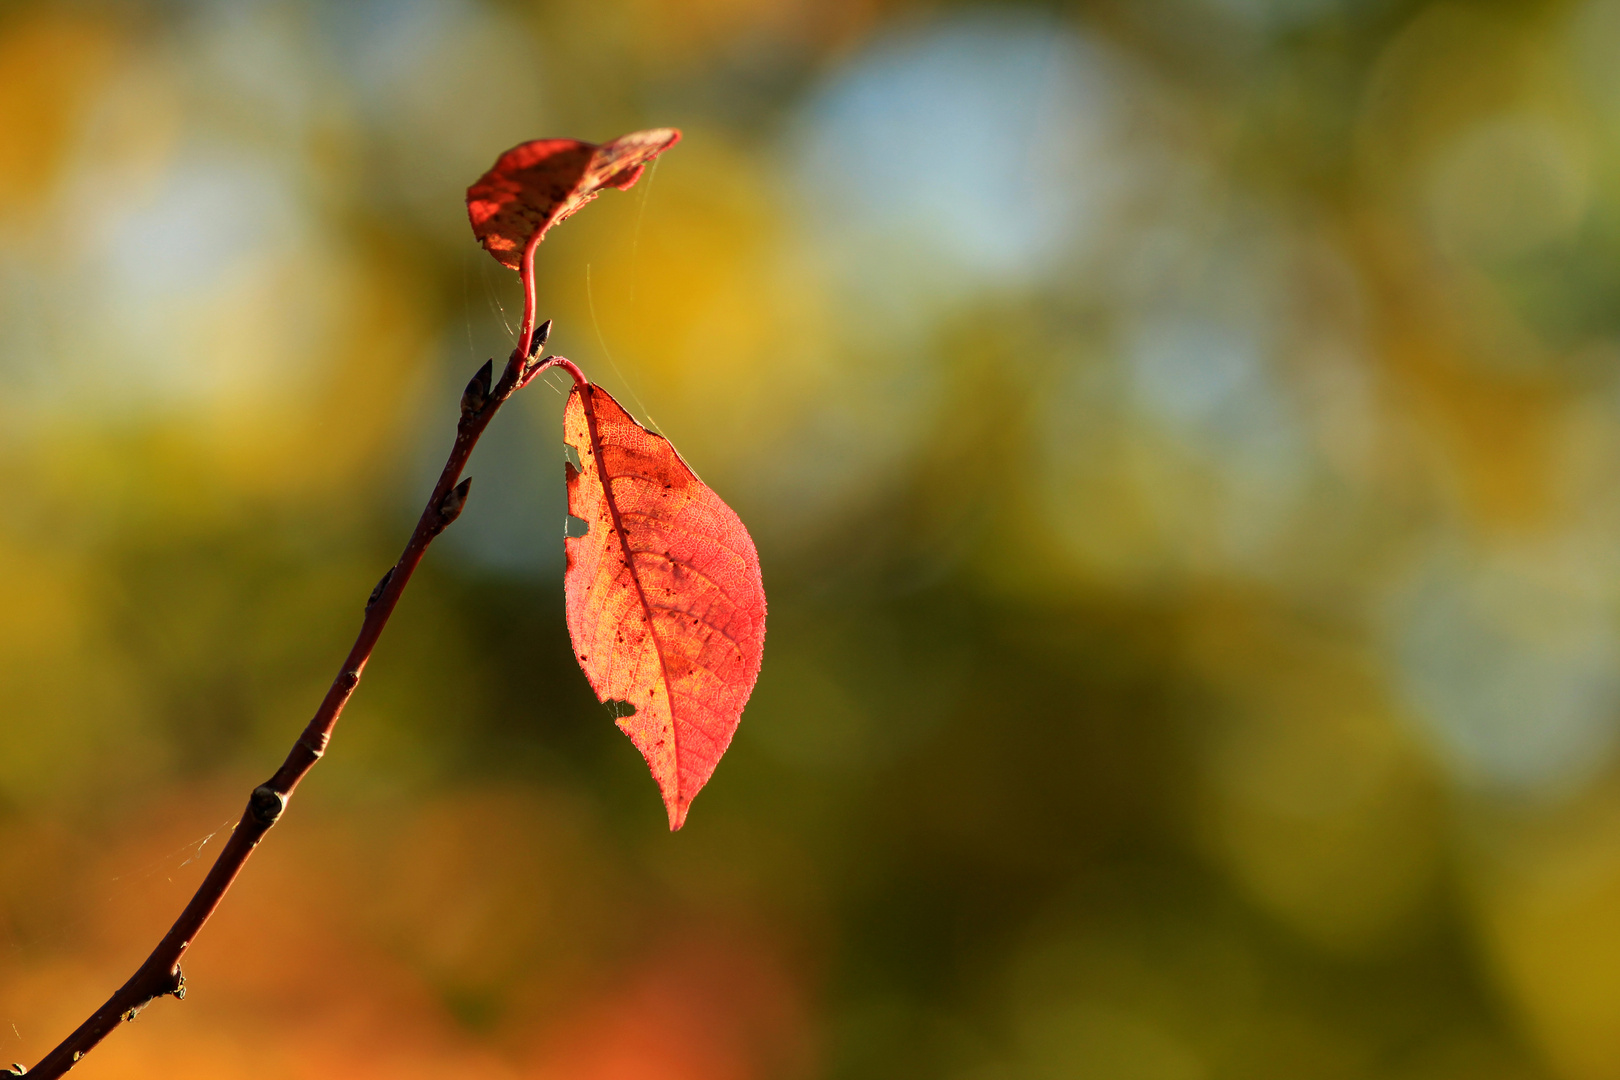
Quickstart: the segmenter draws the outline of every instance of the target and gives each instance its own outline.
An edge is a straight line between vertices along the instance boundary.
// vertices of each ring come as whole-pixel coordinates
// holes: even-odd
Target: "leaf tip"
[[[680,796],[673,798],[666,797],[665,802],[669,820],[669,827],[671,832],[680,831],[684,826],[689,806],[689,800],[683,800]]]

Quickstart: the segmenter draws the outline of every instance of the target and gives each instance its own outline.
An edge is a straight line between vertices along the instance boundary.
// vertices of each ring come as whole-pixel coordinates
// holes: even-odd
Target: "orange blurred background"
[[[315,707],[444,457],[465,379],[513,346],[518,285],[472,241],[462,192],[504,149],[527,138],[680,126],[686,139],[626,194],[611,192],[550,236],[538,260],[552,343],[668,437],[754,531],[772,603],[764,671],[732,748],[680,834],[669,835],[654,783],[572,662],[562,616],[561,378],[531,388],[500,416],[472,462],[473,498],[412,585],[321,765],[188,957],[185,1003],[158,1002],[78,1067],[84,1077],[467,1077],[626,1080],[778,1078],[1608,1080],[1620,1071],[1620,0],[1178,0],[959,5],[919,0],[354,0],[61,0],[0,7],[0,1062],[35,1062],[129,974],[184,903],[245,802]]]

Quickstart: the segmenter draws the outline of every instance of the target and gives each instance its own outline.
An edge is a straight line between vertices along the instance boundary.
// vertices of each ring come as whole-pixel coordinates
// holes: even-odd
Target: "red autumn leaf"
[[[600,145],[569,139],[543,139],[526,142],[506,152],[467,192],[468,212],[475,235],[492,255],[509,268],[521,271],[524,257],[552,226],[566,219],[608,187],[627,189],[635,183],[647,163],[680,140],[679,130],[664,128],[632,133]]]
[[[602,388],[584,382],[573,387],[565,409],[565,440],[577,451],[582,467],[566,466],[569,512],[586,523],[586,535],[568,538],[565,583],[567,619],[575,653],[600,701],[616,706],[618,725],[642,752],[661,790],[672,829],[680,829],[693,798],[707,781],[730,742],[761,666],[766,604],[755,546],[738,516],[691,471],[666,439],[643,428]]]

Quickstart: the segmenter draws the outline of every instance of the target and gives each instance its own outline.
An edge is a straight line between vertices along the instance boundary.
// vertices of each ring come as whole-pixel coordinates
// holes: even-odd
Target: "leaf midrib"
[[[643,612],[648,634],[652,637],[660,664],[660,670],[670,722],[669,737],[673,764],[677,811],[684,818],[683,784],[680,767],[680,749],[675,720],[673,699],[662,642],[626,535],[619,510],[606,469],[597,423],[594,383],[586,385],[588,392],[580,394],[596,464],[595,470],[607,504],[615,533],[624,555],[624,564],[634,584]]]

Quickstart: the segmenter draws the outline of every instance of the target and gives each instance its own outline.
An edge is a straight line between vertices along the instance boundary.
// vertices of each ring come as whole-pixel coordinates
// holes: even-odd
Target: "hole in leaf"
[[[565,517],[565,538],[579,538],[585,536],[589,530],[589,522],[584,519],[568,513]]]
[[[630,701],[618,699],[608,699],[604,704],[614,719],[618,719],[635,715],[637,710],[634,704]]]
[[[582,471],[582,464],[577,450],[573,445],[565,442],[564,445],[564,451],[565,461],[570,464],[578,471]]]

